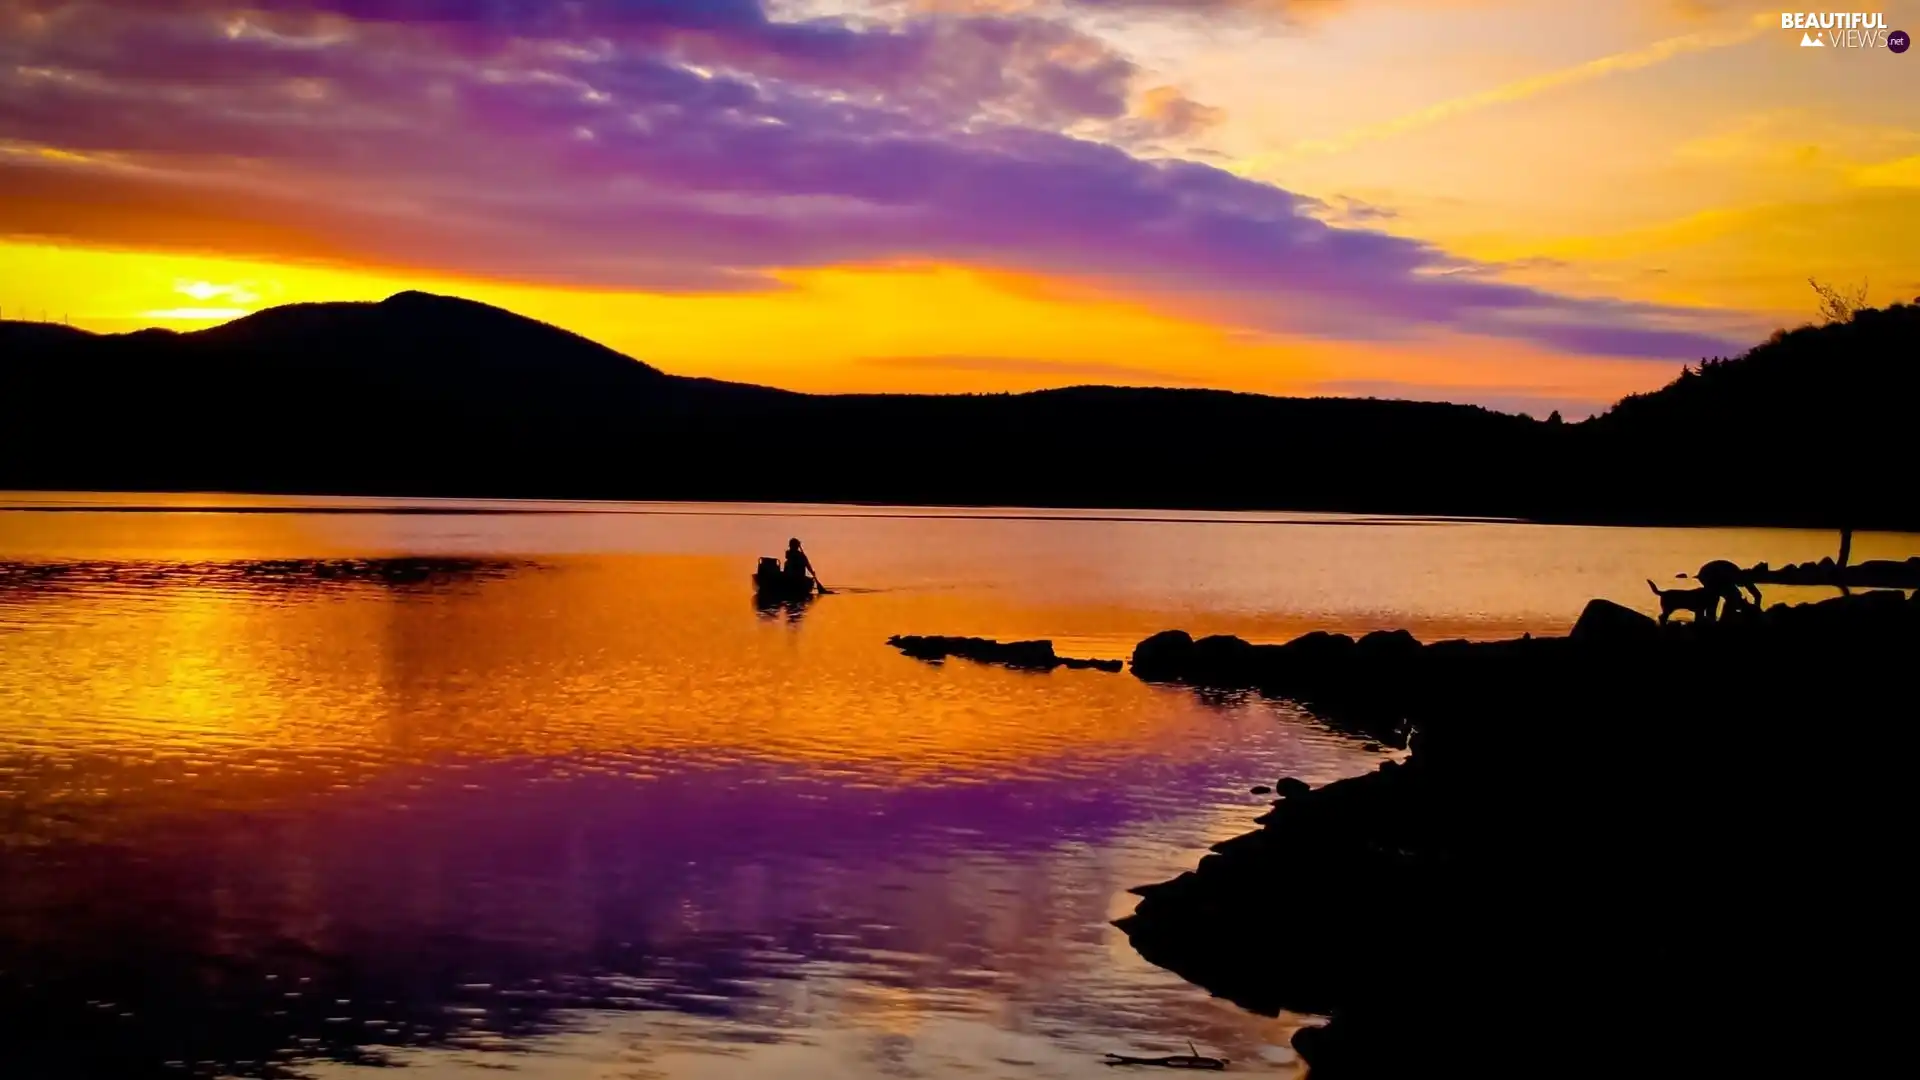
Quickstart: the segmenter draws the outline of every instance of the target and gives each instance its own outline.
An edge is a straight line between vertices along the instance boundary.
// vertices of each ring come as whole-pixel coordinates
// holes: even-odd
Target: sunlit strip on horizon
[[[191,307],[149,310],[140,313],[143,318],[177,321],[213,321],[228,320],[243,317],[254,313],[252,309],[243,308]]]

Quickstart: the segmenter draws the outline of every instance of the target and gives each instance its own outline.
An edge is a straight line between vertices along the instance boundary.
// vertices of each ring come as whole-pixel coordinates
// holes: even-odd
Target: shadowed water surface
[[[646,506],[27,495],[0,497],[0,1074],[8,1077],[331,1076],[382,1063],[433,1075],[609,1076],[1105,1076],[1101,1052],[1201,1049],[1288,1072],[1294,1019],[1244,1015],[1138,960],[1106,922],[1132,907],[1125,888],[1175,874],[1264,808],[1246,787],[1289,774],[1319,782],[1371,768],[1378,756],[1275,702],[1212,700],[1099,672],[1032,673],[908,660],[884,644],[896,632],[1054,638],[1064,654],[1113,658],[1168,625],[1276,641],[1306,630],[1407,626],[1427,637],[1562,631],[1591,594],[1649,606],[1643,580],[1721,557],[1781,562],[1829,554],[1832,536],[1792,532],[1551,529],[1509,524],[1288,516],[899,511],[878,508]],[[838,593],[805,606],[754,608],[746,572],[799,534]],[[1859,557],[1905,556],[1900,537],[1864,537]]]

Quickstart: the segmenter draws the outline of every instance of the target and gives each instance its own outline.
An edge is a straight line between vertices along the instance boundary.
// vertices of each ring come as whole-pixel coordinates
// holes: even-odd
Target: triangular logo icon
[[[1801,47],[1825,47],[1824,41],[1814,37],[1809,33],[1803,33],[1803,39],[1801,43]]]

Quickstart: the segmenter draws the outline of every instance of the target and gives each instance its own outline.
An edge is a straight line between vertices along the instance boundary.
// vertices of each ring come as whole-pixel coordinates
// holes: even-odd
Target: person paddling
[[[789,541],[783,569],[783,573],[791,583],[797,586],[805,585],[808,591],[827,592],[803,549],[800,539],[794,538]]]

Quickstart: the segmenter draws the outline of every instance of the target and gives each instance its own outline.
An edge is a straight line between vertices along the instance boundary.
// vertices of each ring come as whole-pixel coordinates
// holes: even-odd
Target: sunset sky
[[[1224,387],[1275,393],[1429,397],[1579,414],[1812,316],[1808,276],[1869,285],[1877,303],[1920,296],[1920,50],[1805,48],[1774,6],[1707,0],[317,0],[0,0],[0,316],[63,319],[97,330],[203,327],[281,302],[377,299],[409,287],[468,296],[566,326],[668,370],[816,390],[997,391],[1093,382]],[[1920,0],[1883,0],[1888,27],[1920,31]]]

